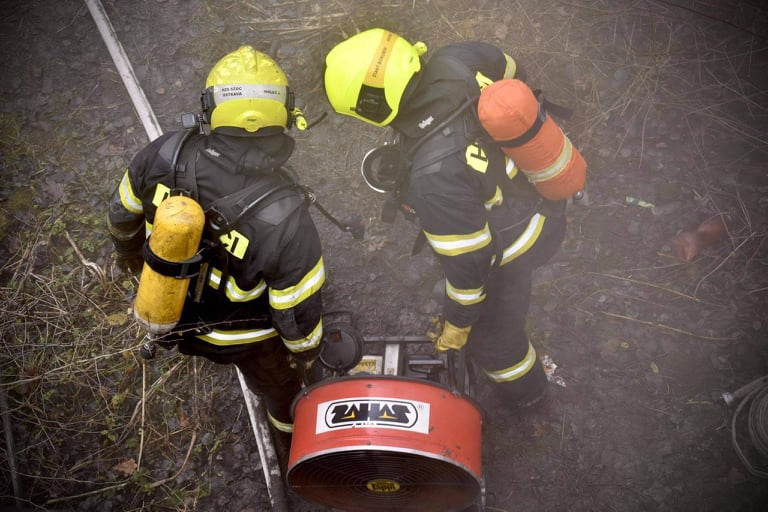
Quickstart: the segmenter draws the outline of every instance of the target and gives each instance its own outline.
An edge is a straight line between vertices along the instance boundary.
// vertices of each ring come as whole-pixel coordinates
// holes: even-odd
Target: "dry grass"
[[[87,497],[125,492],[138,507],[147,498],[157,506],[183,509],[185,500],[196,499],[206,494],[204,481],[168,487],[184,469],[196,443],[197,431],[208,429],[193,400],[194,386],[200,386],[193,360],[162,358],[147,365],[137,356],[138,330],[125,310],[125,291],[115,284],[102,289],[104,268],[100,273],[85,263],[63,276],[58,265],[45,275],[35,268],[35,258],[25,258],[40,241],[36,240],[6,269],[14,272],[7,286],[0,289],[2,300],[2,357],[3,393],[7,399],[4,421],[12,419],[13,438],[8,438],[2,452],[7,466],[15,471],[3,473],[19,496],[28,496],[53,508],[81,503]],[[178,468],[165,461],[180,461]]]
[[[100,264],[90,259],[104,249],[104,235],[93,236],[103,225],[103,212],[69,208],[80,215],[72,218],[61,204],[37,204],[35,191],[44,183],[35,178],[38,159],[46,158],[38,145],[29,142],[11,118],[5,117],[1,151],[6,159],[7,180],[22,176],[34,176],[2,203],[5,262],[0,269],[0,411],[4,425],[0,453],[0,501],[49,506],[53,508],[76,506],[91,496],[98,497],[126,493],[125,506],[140,509],[147,496],[158,507],[183,510],[185,501],[206,495],[205,483],[167,486],[182,472],[196,442],[198,430],[206,429],[208,411],[200,412],[193,397],[196,386],[204,386],[209,394],[221,387],[210,379],[197,379],[198,362],[161,357],[148,366],[137,355],[142,335],[132,318],[127,297],[134,292],[138,281],[116,272],[111,258]],[[179,467],[163,462],[179,460]]]

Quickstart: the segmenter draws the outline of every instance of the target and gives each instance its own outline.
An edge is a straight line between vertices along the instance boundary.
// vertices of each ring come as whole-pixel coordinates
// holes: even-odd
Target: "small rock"
[[[614,80],[617,84],[620,84],[626,81],[629,75],[629,74],[626,68],[619,68],[614,72],[613,76]]]

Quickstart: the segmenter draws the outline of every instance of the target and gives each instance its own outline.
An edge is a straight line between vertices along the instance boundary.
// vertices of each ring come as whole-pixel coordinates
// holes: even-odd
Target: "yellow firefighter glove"
[[[434,316],[430,318],[430,324],[426,331],[426,335],[434,344],[439,337],[443,329],[444,321],[441,316]]]
[[[454,350],[460,350],[466,343],[472,326],[458,327],[445,320],[442,332],[435,342],[435,346],[438,351],[442,352],[453,349]]]

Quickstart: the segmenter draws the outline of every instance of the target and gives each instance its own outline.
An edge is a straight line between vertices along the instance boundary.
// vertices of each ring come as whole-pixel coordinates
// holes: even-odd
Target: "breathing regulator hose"
[[[754,476],[759,478],[768,479],[768,471],[761,469],[751,462],[740,443],[737,429],[739,418],[746,412],[746,426],[749,439],[756,452],[768,463],[768,376],[764,376],[749,383],[733,393],[723,393],[722,398],[728,407],[738,404],[733,413],[731,424],[732,443],[739,458],[748,471]]]

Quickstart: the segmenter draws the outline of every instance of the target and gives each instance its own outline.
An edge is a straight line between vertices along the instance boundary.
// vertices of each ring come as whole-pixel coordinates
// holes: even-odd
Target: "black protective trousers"
[[[468,352],[473,361],[484,370],[491,372],[499,371],[516,365],[525,359],[529,349],[529,342],[526,330],[526,324],[532,292],[533,270],[546,263],[556,252],[561,244],[565,234],[566,223],[564,218],[547,218],[539,237],[532,247],[513,261],[492,270],[485,288],[486,296],[478,321],[474,324],[467,343]],[[538,393],[547,384],[542,366],[538,360],[529,372],[513,380],[498,383],[504,396],[516,401]]]

